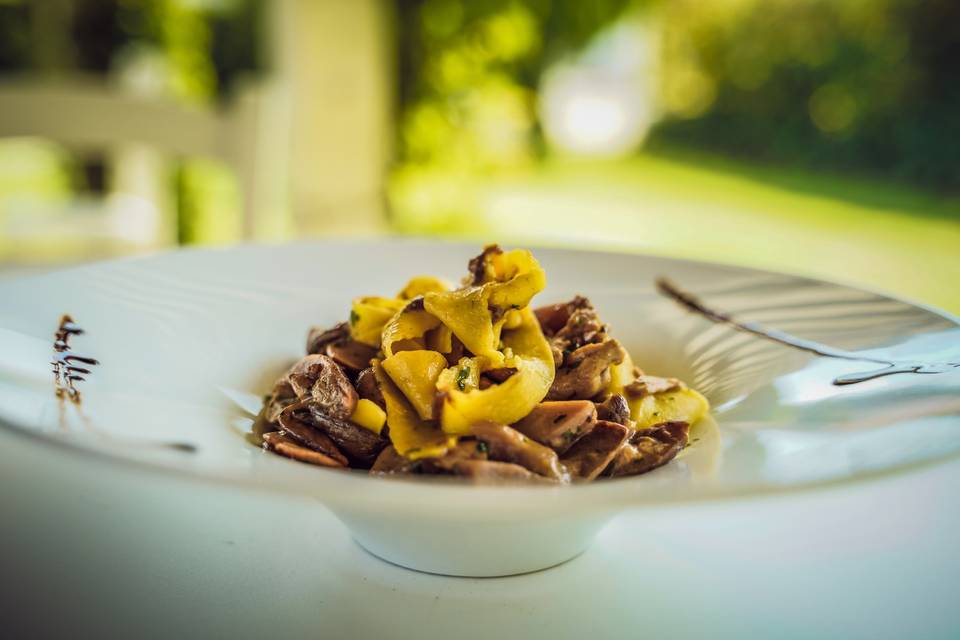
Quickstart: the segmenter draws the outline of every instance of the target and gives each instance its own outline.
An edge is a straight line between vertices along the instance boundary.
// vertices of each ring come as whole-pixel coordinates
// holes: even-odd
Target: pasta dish
[[[364,469],[374,474],[444,474],[482,481],[585,482],[599,478],[642,474],[669,462],[688,445],[690,427],[709,411],[706,398],[677,379],[651,376],[639,369],[585,296],[536,308],[531,301],[547,285],[545,272],[530,252],[489,246],[469,262],[467,278],[457,288],[429,275],[414,278],[394,297],[363,296],[353,299],[348,320],[331,328],[313,327],[308,333],[305,357],[288,369],[266,397],[261,415],[263,448],[283,456],[326,467]]]

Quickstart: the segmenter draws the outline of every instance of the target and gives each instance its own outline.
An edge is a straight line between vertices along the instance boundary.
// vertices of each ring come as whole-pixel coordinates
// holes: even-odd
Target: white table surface
[[[530,575],[495,579],[448,578],[407,571],[369,556],[351,541],[345,528],[317,502],[246,492],[95,462],[0,431],[0,637],[420,638],[653,638],[676,637],[743,638],[960,638],[960,460],[868,483],[788,496],[634,511],[616,518],[587,553],[560,567]]]

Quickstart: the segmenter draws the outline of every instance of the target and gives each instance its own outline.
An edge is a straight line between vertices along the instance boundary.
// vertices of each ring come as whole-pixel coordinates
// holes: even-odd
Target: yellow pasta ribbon
[[[399,352],[385,359],[382,363],[383,368],[416,411],[420,418],[427,420],[432,419],[434,401],[436,394],[438,378],[447,367],[447,360],[438,352],[426,350],[411,350]]]
[[[640,398],[628,398],[632,419],[636,421],[636,428],[641,429],[650,427],[664,422],[675,421],[683,421],[692,426],[709,411],[709,403],[705,397],[693,389],[683,388],[652,395],[647,395]]]
[[[381,334],[387,322],[408,303],[404,301],[388,298],[368,296],[354,299],[352,303],[350,318],[350,332],[352,339],[372,347],[380,348]]]
[[[425,277],[414,278],[396,299],[360,298],[354,301],[353,338],[382,349],[386,357],[375,368],[376,379],[384,395],[390,438],[399,453],[411,459],[441,455],[456,442],[458,435],[469,434],[473,423],[486,419],[510,425],[528,414],[546,395],[554,379],[554,366],[550,348],[529,305],[532,297],[546,286],[544,271],[529,251],[517,250],[507,252],[491,251],[485,254],[480,282],[451,291],[441,280]],[[502,383],[482,390],[478,387],[482,371],[500,367],[516,368],[516,372]],[[448,367],[443,353],[450,353],[454,335],[474,357],[463,358],[455,367]],[[438,416],[434,416],[437,393],[441,398]],[[415,299],[423,295],[422,307]]]
[[[383,327],[380,345],[386,356],[391,357],[401,347],[423,349],[426,345],[425,335],[430,331],[440,326],[440,320],[424,310],[407,306],[394,315]]]
[[[618,365],[611,365],[610,370],[611,377],[607,390],[611,393],[622,394],[624,387],[632,382],[636,377],[634,373],[635,366],[629,353],[625,351],[625,356],[622,362]]]
[[[404,396],[394,384],[389,376],[378,363],[374,368],[375,376],[385,401],[390,440],[399,454],[411,459],[440,456],[457,443],[457,437],[443,433],[435,424],[422,419]]]
[[[462,435],[470,433],[471,425],[482,420],[490,420],[503,424],[511,424],[526,416],[546,395],[554,379],[554,366],[549,346],[532,311],[528,307],[521,310],[522,322],[518,328],[504,333],[503,341],[505,349],[511,352],[511,358],[504,358],[503,366],[515,367],[518,371],[499,385],[494,385],[482,390],[478,388],[469,389],[465,384],[462,390],[456,383],[457,378],[466,379],[461,373],[460,365],[450,368],[442,374],[438,383],[438,389],[444,396],[440,418],[441,427],[446,433]]]
[[[410,280],[400,292],[397,297],[402,300],[411,300],[419,296],[432,292],[442,292],[451,289],[450,285],[441,279],[431,276],[416,276]]]
[[[503,366],[504,356],[498,349],[502,328],[508,311],[526,307],[534,295],[545,287],[546,278],[542,268],[528,250],[514,250],[509,252],[487,255],[485,262],[485,282],[478,285],[469,285],[457,290],[444,292],[431,292],[424,295],[424,308],[452,331],[468,350],[477,356],[486,358],[491,367]],[[491,309],[499,311],[500,319],[495,323]]]

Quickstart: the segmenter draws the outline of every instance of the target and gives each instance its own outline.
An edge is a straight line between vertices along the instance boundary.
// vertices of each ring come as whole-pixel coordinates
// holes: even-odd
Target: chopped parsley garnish
[[[489,448],[486,442],[482,441],[478,441],[476,446],[477,452],[485,454],[489,452]]]
[[[465,389],[465,384],[470,374],[470,367],[464,366],[458,372],[456,380],[456,384],[459,390],[464,391]]]
[[[358,315],[355,310],[351,310],[349,318],[349,322],[351,326],[355,325],[360,319],[359,313]]]

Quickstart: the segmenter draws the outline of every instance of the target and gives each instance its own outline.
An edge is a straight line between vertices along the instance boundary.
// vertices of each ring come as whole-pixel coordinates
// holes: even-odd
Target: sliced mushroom
[[[331,328],[327,329],[317,326],[311,327],[308,333],[306,344],[306,354],[316,354],[323,353],[327,344],[348,338],[350,334],[348,323],[342,322]]]
[[[309,394],[321,371],[324,367],[328,367],[331,361],[326,355],[320,354],[311,354],[306,356],[293,365],[288,371],[286,375],[287,380],[291,385],[298,398],[305,399]]]
[[[374,348],[356,341],[348,339],[327,344],[325,348],[325,353],[336,362],[349,371],[354,373],[362,370],[370,366],[370,361],[376,356],[377,350]]]
[[[490,378],[495,382],[499,384],[504,382],[517,372],[517,369],[512,367],[500,367],[498,368],[489,369],[483,372],[484,375]]]
[[[344,420],[333,417],[318,410],[313,404],[309,406],[313,424],[324,432],[350,460],[351,466],[366,468],[372,465],[378,455],[387,444],[387,440],[369,430]]]
[[[468,264],[468,269],[470,276],[463,283],[467,285],[479,285],[483,283],[486,275],[486,266],[487,256],[493,254],[500,254],[504,251],[496,244],[491,244],[484,247],[481,253],[470,260]]]
[[[517,372],[517,368],[503,367],[488,370],[481,373],[478,385],[480,389],[485,389],[496,384],[501,384],[507,380]]]
[[[293,389],[301,400],[310,400],[315,406],[333,417],[345,419],[352,415],[358,399],[356,391],[338,364],[326,355],[314,354],[305,357],[292,368],[287,377]]]
[[[451,466],[451,472],[455,475],[466,477],[478,482],[490,482],[494,483],[522,481],[526,483],[535,482],[555,482],[559,479],[549,479],[533,473],[522,466],[512,463],[487,460],[458,460]]]
[[[634,398],[640,398],[649,395],[654,395],[684,388],[686,387],[682,382],[675,378],[663,378],[655,376],[645,375],[640,375],[633,381],[624,387],[624,392]]]
[[[534,440],[549,447],[562,454],[578,439],[590,431],[594,426],[597,416],[597,410],[594,404],[588,400],[574,400],[570,401],[555,401],[541,402],[525,417],[512,427],[516,430]]]
[[[665,464],[674,458],[687,444],[689,432],[689,423],[677,421],[663,423],[653,427],[636,431],[621,449],[604,473],[615,476],[636,475],[645,473]]]
[[[371,400],[385,410],[385,401],[382,393],[376,381],[373,368],[369,367],[359,373],[356,382],[356,388],[359,398]]]
[[[567,302],[543,306],[534,310],[535,314],[544,334],[550,337],[554,335],[565,326],[574,312],[579,309],[592,308],[590,301],[586,298],[581,296],[577,296]]]
[[[529,438],[511,427],[488,421],[482,421],[473,425],[472,430],[476,437],[487,444],[489,457],[494,460],[516,463],[540,475],[558,480],[565,480],[569,477],[560,464],[556,453],[551,449]]]
[[[462,440],[443,455],[435,458],[428,458],[423,460],[423,470],[429,473],[446,473],[453,472],[454,464],[466,460],[488,460],[488,447],[486,443],[478,440]]]
[[[595,309],[592,306],[578,309],[572,313],[565,326],[555,334],[552,341],[562,343],[565,350],[575,350],[587,344],[603,342],[605,327],[599,318]]]
[[[281,379],[276,382],[270,395],[266,397],[264,405],[263,417],[268,423],[275,424],[281,413],[285,408],[298,401],[297,395],[285,374]]]
[[[633,426],[630,416],[630,409],[626,398],[620,394],[612,394],[601,402],[596,403],[597,415],[598,419],[605,420],[621,424],[629,427]]]
[[[452,367],[458,364],[461,358],[463,358],[466,352],[464,345],[456,335],[451,335],[451,351],[445,355],[448,365]]]
[[[288,437],[278,432],[270,432],[263,435],[264,448],[268,448],[279,454],[289,458],[314,465],[336,468],[344,467],[338,461],[322,453],[303,447]]]
[[[411,473],[419,467],[421,461],[413,461],[405,457],[398,453],[393,445],[389,445],[383,449],[376,459],[370,470],[370,474],[380,474]]]
[[[609,381],[609,366],[621,363],[626,356],[624,349],[616,340],[611,339],[602,343],[586,345],[576,350],[565,359],[564,366],[558,370],[553,384],[547,395],[546,400],[589,399],[597,395]]]
[[[566,467],[573,477],[588,481],[592,480],[598,476],[611,462],[617,456],[620,449],[629,438],[632,430],[621,424],[600,419],[590,432],[575,443],[561,459],[562,464]]]
[[[321,431],[315,428],[295,415],[298,405],[292,405],[281,413],[278,420],[280,428],[284,434],[301,446],[323,453],[344,466],[348,466],[348,460],[338,448],[331,438]]]

